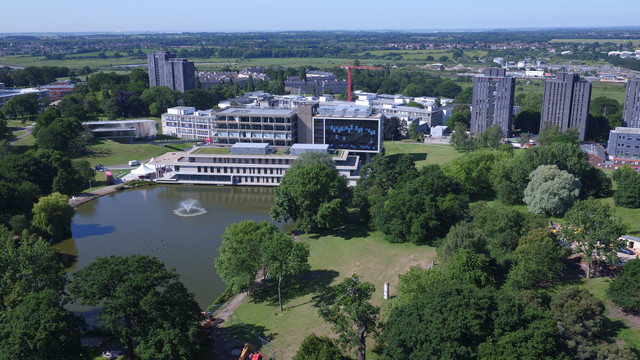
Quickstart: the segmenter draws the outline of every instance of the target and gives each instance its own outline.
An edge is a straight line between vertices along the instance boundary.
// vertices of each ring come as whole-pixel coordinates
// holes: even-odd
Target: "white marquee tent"
[[[149,166],[143,163],[137,168],[131,171],[131,175],[132,174],[140,176],[145,176],[156,173],[156,169]]]

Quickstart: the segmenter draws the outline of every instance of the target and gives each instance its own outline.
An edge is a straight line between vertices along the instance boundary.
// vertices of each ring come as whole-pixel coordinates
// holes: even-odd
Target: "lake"
[[[175,268],[187,288],[193,293],[198,304],[204,309],[223,293],[226,287],[215,271],[213,260],[218,254],[222,235],[227,225],[244,220],[270,220],[269,211],[274,202],[274,189],[262,187],[167,186],[154,186],[145,188],[128,190],[105,196],[79,206],[72,222],[72,238],[55,245],[68,257],[68,272],[72,273],[84,267],[98,257],[113,255],[124,256],[135,254],[143,254],[157,257],[164,262],[167,268]],[[70,310],[83,310],[81,306],[71,305]],[[275,223],[281,230],[284,225]],[[190,212],[185,209],[193,205]],[[191,199],[198,202],[192,204]]]

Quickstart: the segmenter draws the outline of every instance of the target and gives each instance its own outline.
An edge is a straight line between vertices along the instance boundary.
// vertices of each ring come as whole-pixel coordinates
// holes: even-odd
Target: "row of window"
[[[267,175],[276,175],[283,176],[286,170],[281,168],[273,169],[275,168],[245,168],[233,167],[197,166],[197,172],[200,173],[225,174],[244,174]]]

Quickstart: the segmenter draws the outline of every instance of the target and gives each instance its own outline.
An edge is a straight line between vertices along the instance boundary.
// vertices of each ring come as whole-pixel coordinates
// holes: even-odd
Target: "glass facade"
[[[379,121],[372,119],[345,119],[323,118],[314,118],[314,144],[328,144],[331,149],[378,152],[380,144]]]

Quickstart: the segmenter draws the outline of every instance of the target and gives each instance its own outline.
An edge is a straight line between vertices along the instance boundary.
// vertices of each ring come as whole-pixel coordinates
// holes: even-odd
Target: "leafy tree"
[[[142,359],[173,358],[193,358],[200,348],[202,331],[198,323],[201,319],[200,310],[192,295],[179,280],[179,275],[173,270],[167,270],[162,262],[156,258],[142,255],[134,255],[127,257],[105,257],[99,258],[74,274],[69,290],[74,301],[79,301],[83,305],[94,306],[103,305],[98,319],[101,325],[110,330],[119,341],[127,344],[130,360],[135,360],[136,356]],[[134,338],[137,345],[134,352]]]
[[[637,173],[627,165],[622,165],[624,166],[615,171],[613,178],[617,182],[618,186],[614,194],[614,201],[616,206],[628,208],[636,208],[640,207],[640,175]]]
[[[372,206],[376,204],[379,198],[387,195],[388,191],[392,189],[396,184],[400,175],[409,177],[416,173],[415,164],[410,156],[406,154],[402,156],[395,166],[389,159],[381,154],[373,157],[369,163],[363,166],[360,172],[360,177],[354,189],[354,206],[360,210],[360,214],[363,219],[368,220],[370,216],[370,210]]]
[[[492,125],[484,131],[479,134],[477,134],[474,140],[474,147],[477,149],[489,148],[490,149],[497,149],[500,145],[505,134],[503,134],[501,129],[499,125]]]
[[[19,240],[15,238],[14,234],[8,231],[4,227],[0,227],[0,313],[16,307],[31,293],[38,293],[48,289],[53,290],[60,294],[63,292],[66,280],[62,273],[62,266],[57,259],[57,253],[43,240],[27,233],[23,233]]]
[[[454,98],[463,91],[462,87],[454,82],[455,81],[447,80],[442,82],[438,85],[436,89],[438,96],[449,98]]]
[[[320,337],[314,334],[309,334],[302,342],[296,354],[293,358],[293,360],[341,360],[346,359],[339,347],[336,346],[332,340],[327,337]]]
[[[68,203],[69,197],[56,192],[40,198],[33,208],[33,218],[32,225],[50,238],[55,242],[60,241],[71,235],[71,221],[74,214],[74,210]]]
[[[565,171],[559,170],[557,166],[553,165],[541,165],[529,175],[531,180],[524,192],[524,201],[528,206],[530,212],[538,214],[545,214],[558,217],[563,215],[573,204],[578,198],[580,192],[581,186],[580,182],[572,175]]]
[[[6,117],[11,118],[15,118],[17,119],[20,115],[23,125],[26,120],[25,115],[36,115],[38,111],[39,107],[39,103],[38,98],[35,94],[27,94],[25,95],[15,96],[6,102],[2,108],[2,111]]]
[[[632,259],[625,264],[622,271],[611,283],[607,290],[607,294],[616,305],[621,307],[627,311],[634,312],[638,312],[640,309],[640,298],[638,294],[640,291],[640,259]]]
[[[626,231],[626,228],[619,219],[613,217],[613,211],[610,206],[594,199],[588,200],[578,200],[566,214],[564,218],[566,225],[561,232],[562,237],[567,241],[573,244],[574,251],[582,254],[587,263],[587,277],[590,277],[592,264],[597,259],[606,259],[612,261],[617,261],[617,256],[616,252],[622,245],[622,241],[617,239]]]
[[[388,195],[378,199],[372,211],[372,221],[374,226],[383,233],[388,241],[393,242],[427,243],[438,237],[444,236],[451,225],[459,221],[466,211],[468,199],[464,194],[460,185],[446,176],[438,166],[428,166],[421,169],[419,176],[402,180]]]
[[[583,353],[589,353],[589,347],[594,345],[596,341],[603,338],[605,329],[604,305],[597,299],[587,291],[576,286],[563,287],[558,293],[552,296],[550,304],[551,311],[557,323],[557,332],[563,342],[568,349],[570,354],[575,358],[584,358]]]
[[[471,284],[455,281],[448,281],[440,284],[430,291],[424,293],[414,301],[394,308],[389,315],[389,318],[383,329],[380,342],[383,348],[383,356],[388,359],[423,359],[442,358],[471,359],[476,357],[478,345],[484,342],[491,333],[492,321],[491,317],[495,307],[492,294],[493,290],[488,288],[480,289]]]
[[[451,259],[446,265],[446,269],[445,270],[449,278],[456,281],[472,283],[478,286],[484,286],[494,281],[489,272],[490,259],[483,254],[479,254],[470,249],[460,249],[454,253]]]
[[[397,297],[396,302],[397,306],[408,304],[414,301],[426,292],[433,290],[442,282],[448,279],[447,275],[442,269],[442,267],[438,267],[427,269],[422,268],[418,266],[413,266],[406,272],[398,276]]]
[[[20,304],[0,316],[0,359],[76,359],[81,358],[82,347],[80,341],[81,331],[84,324],[84,320],[64,308],[64,302],[61,297],[61,293],[52,289],[46,289],[39,292],[31,292],[24,297]]]
[[[178,101],[182,98],[182,94],[178,91],[176,91],[164,86],[155,86],[144,90],[140,97],[148,107],[150,115],[158,117],[165,112],[167,108],[178,105]]]
[[[198,89],[186,90],[183,96],[185,106],[191,106],[197,109],[210,109],[214,107],[218,102],[215,95],[211,92],[204,90]]]
[[[546,124],[542,129],[538,138],[539,145],[544,146],[549,145],[555,143],[565,143],[578,145],[580,144],[579,135],[577,128],[571,128],[567,129],[564,133],[561,133],[556,125]]]
[[[469,151],[472,146],[472,139],[467,132],[467,127],[463,124],[456,121],[454,130],[450,138],[450,142],[456,150],[461,151]]]
[[[491,170],[496,162],[504,162],[511,156],[507,153],[499,151],[491,151],[487,149],[483,149],[468,153],[459,158],[455,159],[443,166],[443,171],[451,178],[459,182],[468,193],[473,194],[491,194],[494,192],[491,175]]]
[[[296,275],[309,270],[311,266],[308,264],[309,252],[309,246],[303,243],[295,242],[291,236],[278,232],[263,240],[260,248],[261,258],[269,276],[278,279],[278,295],[280,308],[281,312],[283,309],[281,291],[281,286],[283,278],[288,275]]]
[[[334,228],[341,225],[346,215],[346,206],[350,203],[351,193],[348,187],[346,178],[340,175],[334,164],[328,165],[330,154],[320,155],[308,152],[300,156],[282,178],[280,185],[275,191],[276,198],[275,203],[271,210],[271,217],[277,221],[286,221],[290,219],[296,222],[296,228],[307,230],[329,228]],[[327,210],[326,206],[330,206],[333,211],[337,212],[336,216],[327,217],[326,211],[318,212],[322,209]]]
[[[557,359],[563,359],[561,344],[556,339],[556,323],[548,310],[519,298],[507,291],[499,291],[496,295],[496,302],[497,308],[494,316],[492,336],[478,346],[478,359]]]
[[[383,124],[384,125],[383,134],[384,140],[401,140],[403,137],[402,121],[397,117],[393,116],[395,117],[386,118]]]
[[[82,124],[77,118],[69,117],[64,117],[60,118],[56,118],[50,125],[45,128],[40,128],[37,133],[36,138],[36,143],[39,148],[54,150],[62,152],[69,152],[72,144],[78,144],[78,140],[82,135],[83,131]]]
[[[540,131],[540,125],[541,115],[540,111],[522,110],[514,117],[513,124],[514,129],[524,132],[536,134]]]
[[[415,141],[421,141],[423,135],[421,132],[417,131],[417,125],[415,122],[411,122],[409,125],[408,129],[407,134],[409,138]]]
[[[598,116],[598,115],[605,116],[609,114],[614,114],[622,110],[619,102],[614,99],[609,98],[603,96],[591,99],[589,110],[593,115]]]
[[[508,275],[506,286],[520,290],[533,289],[549,285],[553,280],[558,278],[565,269],[564,260],[566,257],[568,249],[558,244],[555,236],[550,230],[543,228],[531,230],[527,235],[520,238],[518,246],[515,251],[516,257],[516,263],[511,269]]]
[[[260,249],[262,242],[266,239],[275,236],[279,231],[274,225],[265,221],[258,222],[246,220],[239,223],[230,224],[225,230],[222,236],[222,244],[219,249],[219,255],[214,261],[217,272],[228,287],[232,287],[233,291],[238,292],[253,288],[258,273],[262,268]]]
[[[377,332],[379,308],[370,304],[369,301],[375,289],[373,284],[366,282],[361,282],[358,275],[354,274],[350,277],[345,279],[339,284],[332,288],[336,300],[331,304],[321,307],[319,311],[321,316],[327,321],[333,325],[332,329],[339,335],[338,342],[343,348],[347,349],[356,347],[357,360],[364,360],[366,356],[366,337],[372,332]]]
[[[451,227],[439,249],[439,254],[443,259],[446,262],[451,260],[456,252],[460,250],[471,250],[477,253],[482,253],[486,252],[486,237],[483,231],[475,228],[472,222],[464,221],[464,220]]]

